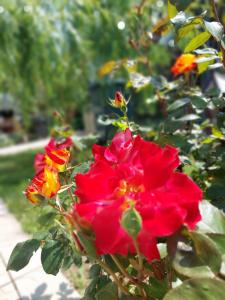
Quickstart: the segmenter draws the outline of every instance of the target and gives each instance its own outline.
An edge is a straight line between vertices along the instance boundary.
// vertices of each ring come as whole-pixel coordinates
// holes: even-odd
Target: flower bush
[[[117,130],[110,142],[104,146],[97,143],[92,146],[93,158],[80,164],[76,164],[76,153],[85,147],[86,137],[79,139],[63,121],[62,128],[56,128],[52,137],[44,152],[37,155],[35,159],[35,175],[24,193],[33,204],[48,209],[47,218],[53,216],[51,224],[44,231],[36,233],[30,240],[18,244],[13,251],[8,263],[8,269],[18,271],[28,264],[32,254],[40,247],[42,266],[47,273],[56,275],[60,268],[67,269],[74,264],[78,267],[87,263],[89,267],[90,283],[85,292],[83,300],[142,300],[223,300],[225,291],[224,257],[225,253],[225,215],[220,208],[224,208],[224,152],[224,121],[224,95],[218,91],[204,90],[197,82],[199,76],[210,68],[223,68],[225,59],[224,31],[218,17],[215,2],[210,1],[215,20],[209,21],[204,12],[195,16],[189,16],[185,11],[192,1],[169,1],[168,3],[168,18],[161,20],[152,31],[152,35],[138,27],[138,37],[134,31],[129,43],[137,53],[137,59],[123,59],[107,62],[99,71],[100,76],[110,76],[125,69],[128,88],[134,89],[137,93],[147,91],[150,95],[145,104],[151,108],[152,114],[147,126],[138,124],[129,118],[129,108],[135,100],[125,97],[121,91],[117,91],[109,103],[113,108],[113,114],[99,117],[99,122],[104,125],[113,125]],[[154,41],[171,29],[177,40],[185,39],[184,51],[171,68],[171,80],[151,73],[151,67],[147,58],[140,55],[142,45],[145,51]],[[145,0],[136,9],[138,22],[145,17]],[[203,46],[211,37],[217,44],[216,49]],[[186,34],[191,34],[191,39],[186,43]],[[160,118],[155,118],[154,111],[159,112]],[[193,29],[201,31],[193,36]]]
[[[143,140],[140,136],[133,137],[130,129],[115,135],[110,146],[106,147],[95,145],[93,147],[94,162],[88,172],[84,174],[77,174],[75,178],[76,186],[75,192],[79,199],[78,203],[74,205],[74,210],[73,214],[76,221],[87,229],[93,230],[95,237],[95,244],[98,254],[118,254],[126,256],[130,253],[137,253],[135,246],[137,242],[141,254],[149,261],[160,258],[155,238],[168,236],[174,233],[184,224],[192,230],[201,218],[198,206],[202,196],[200,188],[187,176],[174,170],[179,166],[178,150],[168,145],[163,149],[154,143]],[[139,232],[132,228],[126,227],[127,213],[134,215],[140,221]],[[136,243],[131,238],[137,238]]]

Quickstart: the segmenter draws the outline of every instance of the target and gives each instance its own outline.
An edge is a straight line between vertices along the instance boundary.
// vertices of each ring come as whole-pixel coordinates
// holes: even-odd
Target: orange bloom
[[[35,176],[30,184],[27,188],[25,192],[26,197],[30,200],[31,203],[36,204],[40,203],[42,197],[47,198],[51,198],[55,196],[59,190],[60,189],[60,185],[58,173],[57,171],[51,168],[45,166],[44,170],[39,173]]]
[[[182,54],[182,55],[178,57],[174,65],[172,66],[171,71],[175,77],[176,76],[182,74],[187,73],[193,70],[197,67],[196,58],[196,56],[192,54]]]

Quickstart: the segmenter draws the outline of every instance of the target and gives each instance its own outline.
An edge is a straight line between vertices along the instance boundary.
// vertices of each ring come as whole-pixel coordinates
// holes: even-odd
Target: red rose
[[[86,174],[80,174],[76,175],[75,179],[77,187],[76,194],[79,198],[79,203],[75,204],[73,215],[80,222],[81,226],[88,227],[94,231],[96,238],[96,246],[99,254],[116,254],[127,255],[128,252],[135,253],[135,249],[132,240],[121,226],[121,218],[123,213],[132,203],[140,214],[142,218],[142,229],[138,235],[138,239],[140,250],[145,257],[150,261],[155,258],[159,258],[156,242],[157,237],[169,236],[179,229],[183,224],[187,225],[190,229],[194,228],[196,224],[201,218],[198,206],[202,196],[202,192],[198,186],[186,175],[175,171],[180,163],[177,148],[167,145],[164,149],[152,142],[145,141],[139,136],[134,138],[128,128],[126,131],[116,134],[112,141],[111,145],[104,147],[96,145],[93,146],[93,153],[95,160],[90,169]]]

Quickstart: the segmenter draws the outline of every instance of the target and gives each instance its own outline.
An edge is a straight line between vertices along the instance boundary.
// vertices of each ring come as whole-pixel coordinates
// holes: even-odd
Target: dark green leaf
[[[185,122],[192,121],[196,120],[200,118],[198,115],[193,114],[190,114],[186,115],[180,118],[174,119],[174,121],[181,122]]]
[[[97,264],[93,264],[95,265],[92,265],[89,271],[89,275],[91,279],[92,277],[92,279],[99,276],[101,272],[101,267]]]
[[[97,256],[96,249],[94,244],[94,240],[91,237],[87,236],[81,232],[78,232],[77,234],[81,243],[85,249],[87,253],[90,258],[96,258]]]
[[[148,297],[159,299],[157,300],[163,299],[163,298],[168,290],[168,284],[167,280],[159,280],[153,277],[152,276],[149,280],[149,284],[144,287]]]
[[[118,290],[116,284],[112,282],[110,282],[96,293],[96,300],[118,300]]]
[[[47,242],[46,243],[42,250],[41,256],[41,260],[44,271],[49,274],[56,275],[59,271],[59,270],[62,265],[65,253],[64,252],[64,248],[62,244],[58,241],[51,240]]]
[[[168,107],[168,112],[173,111],[179,108],[184,106],[189,103],[190,103],[190,99],[188,98],[181,98],[183,99],[179,99],[175,101],[170,105]]]
[[[171,2],[178,10],[179,11],[185,10],[192,2],[191,0],[170,0]]]
[[[163,300],[224,300],[225,290],[225,282],[217,279],[206,278],[202,277],[204,278],[198,278],[192,279],[185,281],[179,286],[177,288],[173,289],[167,293]]]
[[[191,232],[190,234],[194,244],[195,251],[197,255],[205,265],[209,266],[212,271],[217,274],[219,271],[221,266],[222,260],[220,253],[215,243],[207,236],[201,233],[197,232]]]
[[[31,239],[24,242],[20,243],[17,244],[13,250],[10,256],[7,267],[7,270],[11,270],[18,271],[26,266],[29,262],[34,252],[36,252],[40,245],[40,241],[39,241],[35,239]]]

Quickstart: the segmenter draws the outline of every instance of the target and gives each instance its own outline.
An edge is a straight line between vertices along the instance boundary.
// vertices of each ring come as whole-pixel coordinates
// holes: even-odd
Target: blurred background
[[[24,198],[22,193],[28,181],[33,175],[33,159],[35,154],[50,135],[51,129],[55,124],[54,115],[57,110],[78,134],[96,133],[105,141],[110,127],[102,127],[103,121],[98,122],[99,116],[111,112],[106,100],[114,97],[115,91],[119,90],[127,97],[131,97],[129,112],[130,118],[145,126],[158,129],[157,125],[163,116],[160,102],[155,97],[156,86],[164,80],[173,80],[170,69],[175,59],[182,51],[187,40],[196,33],[192,30],[174,47],[175,32],[167,24],[167,0],[142,0],[55,0],[51,1],[41,0],[0,0],[0,192],[0,197],[19,220],[25,232],[32,233],[41,227],[41,222],[35,222],[38,216],[38,208],[31,207]],[[197,78],[198,86],[203,90],[218,88],[221,92],[225,92],[225,72],[219,69],[205,72]],[[190,13],[196,15],[208,10],[211,17],[209,1],[201,0],[193,2]],[[42,142],[34,149],[9,153],[7,147],[37,141]],[[217,3],[222,22],[225,23],[225,2],[221,0]],[[82,160],[90,155],[90,148],[78,154],[77,161]],[[133,72],[138,60],[141,64],[138,74]],[[155,85],[148,84],[150,76],[154,76]],[[208,46],[215,47],[215,42],[210,40]]]

